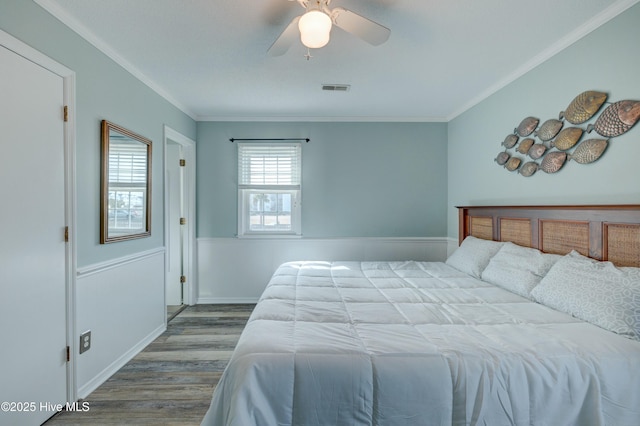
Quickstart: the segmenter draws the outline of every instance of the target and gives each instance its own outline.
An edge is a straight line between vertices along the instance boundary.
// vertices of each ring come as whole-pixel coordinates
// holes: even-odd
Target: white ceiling
[[[293,18],[305,12],[296,1],[280,0],[34,0],[102,50],[175,105],[197,120],[423,121],[448,121],[640,0],[333,0],[330,6],[347,8],[391,29],[391,36],[385,44],[374,47],[336,27],[332,29],[330,42],[326,47],[312,51],[313,59],[305,60],[306,49],[297,41],[284,56],[270,57],[265,52]],[[349,92],[321,91],[321,84],[350,84]]]

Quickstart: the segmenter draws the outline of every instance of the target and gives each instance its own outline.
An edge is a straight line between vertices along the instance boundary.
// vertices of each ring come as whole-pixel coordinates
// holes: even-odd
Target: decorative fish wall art
[[[564,164],[567,158],[567,152],[549,152],[544,156],[539,168],[543,171],[547,173],[554,173],[560,170]]]
[[[531,162],[526,162],[518,171],[518,173],[525,177],[529,177],[533,175],[539,168],[540,166],[534,161],[529,161]]]
[[[528,156],[534,160],[536,160],[542,157],[545,153],[547,149],[546,145],[539,143],[541,144],[533,144],[529,149],[527,153]]]
[[[537,130],[533,132],[540,140],[544,141],[548,141],[554,138],[563,127],[563,122],[559,120],[553,119],[549,119],[543,123],[543,125]]]
[[[615,137],[623,134],[630,130],[640,118],[640,101],[628,100],[623,100],[608,106],[598,118],[594,124],[587,127],[587,131],[589,134],[593,128],[599,135],[606,137]]]
[[[574,98],[565,111],[561,111],[559,115],[560,120],[565,119],[570,123],[575,125],[584,123],[593,117],[600,108],[607,98],[607,94],[603,92],[593,91],[585,91]]]
[[[529,136],[536,129],[540,119],[533,117],[526,117],[514,131],[518,135],[522,137]]]
[[[548,174],[556,173],[572,160],[578,164],[590,164],[600,159],[609,145],[609,138],[617,137],[629,131],[640,119],[640,100],[624,100],[613,103],[607,102],[608,93],[589,89],[577,95],[559,115],[558,119],[548,119],[538,127],[541,119],[531,116],[525,117],[511,134],[507,135],[501,144],[505,150],[498,153],[494,161],[509,171],[528,177],[533,176],[539,169]],[[581,141],[582,136],[595,130],[604,139],[594,138]],[[609,105],[595,118],[605,103]],[[563,129],[565,121],[573,125]],[[586,124],[594,118],[594,122]]]
[[[509,159],[511,157],[509,153],[505,151],[501,152],[500,152],[495,159],[496,162],[500,165],[504,165]]]
[[[502,143],[503,146],[508,149],[514,147],[516,143],[517,143],[519,139],[517,135],[515,134],[511,134],[506,136],[506,137]]]
[[[599,159],[604,152],[608,145],[608,141],[604,139],[589,139],[581,142],[572,153],[568,155],[567,160],[573,160],[581,164],[589,164]]]
[[[507,162],[505,165],[505,168],[510,171],[514,171],[518,169],[520,165],[521,161],[521,159],[516,157],[511,157]]]
[[[523,140],[522,140],[519,145],[517,149],[518,152],[522,154],[527,154],[529,150],[534,143],[534,140],[531,138],[527,138]]]
[[[562,130],[553,141],[550,142],[550,147],[554,147],[560,150],[565,151],[570,149],[575,146],[578,141],[583,134],[583,130],[577,127],[569,127]]]

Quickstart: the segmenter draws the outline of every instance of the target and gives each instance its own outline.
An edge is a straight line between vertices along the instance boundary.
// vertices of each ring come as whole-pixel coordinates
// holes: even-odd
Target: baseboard
[[[128,363],[132,359],[165,331],[167,325],[163,324],[156,329],[116,360],[108,366],[92,379],[80,388],[78,388],[77,395],[79,399],[84,399],[105,382],[114,374]]]
[[[258,302],[258,298],[236,298],[232,297],[228,298],[212,297],[201,297],[197,299],[197,304],[254,304]]]

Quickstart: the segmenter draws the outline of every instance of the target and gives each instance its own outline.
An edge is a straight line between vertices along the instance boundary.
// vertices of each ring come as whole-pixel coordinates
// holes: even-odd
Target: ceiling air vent
[[[350,87],[350,85],[342,84],[323,84],[322,86],[322,90],[327,91],[335,91],[344,92],[349,91]]]

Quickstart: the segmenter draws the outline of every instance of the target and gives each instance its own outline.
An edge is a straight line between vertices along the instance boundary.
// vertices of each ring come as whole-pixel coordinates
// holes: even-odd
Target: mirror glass
[[[150,236],[151,160],[152,141],[110,122],[103,120],[101,127],[102,157],[101,212],[101,244]]]

